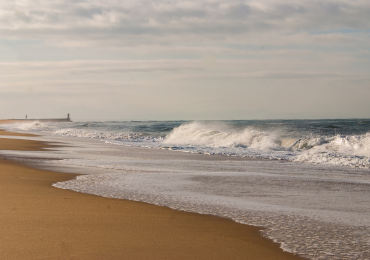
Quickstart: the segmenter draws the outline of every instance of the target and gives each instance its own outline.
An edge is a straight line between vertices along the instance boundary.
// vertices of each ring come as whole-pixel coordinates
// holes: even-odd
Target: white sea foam
[[[126,127],[130,122],[115,123],[119,130],[109,127],[114,124],[108,122],[95,126],[89,123],[76,123],[58,124],[40,123],[12,126],[13,130],[46,132],[52,135],[46,138],[69,141],[71,137],[82,137],[86,139],[72,138],[73,142],[80,142],[81,145],[67,148],[74,150],[61,156],[60,160],[47,160],[45,164],[62,164],[62,166],[83,168],[82,172],[95,175],[81,176],[75,180],[55,184],[56,187],[108,197],[135,200],[166,206],[176,209],[231,218],[238,222],[266,227],[264,234],[280,244],[283,249],[299,254],[310,259],[370,259],[370,246],[369,191],[370,177],[368,169],[357,169],[329,166],[334,164],[348,166],[369,168],[369,134],[325,135],[312,135],[306,132],[255,126],[234,126],[221,122],[195,122],[179,124],[165,135],[150,134]],[[266,160],[245,160],[241,158],[203,156],[185,153],[173,153],[163,150],[152,150],[133,147],[127,145],[168,149],[196,153],[231,155],[259,158],[284,159],[297,162]],[[94,140],[103,140],[106,144]]]
[[[131,160],[81,160],[71,159],[56,162],[71,165],[81,165],[115,171],[115,173],[81,176],[74,180],[54,184],[55,187],[107,197],[141,201],[180,210],[230,218],[241,223],[266,227],[264,234],[280,244],[284,250],[296,253],[310,259],[367,259],[370,246],[369,194],[370,177],[359,174],[354,170],[341,176],[329,168],[312,169],[285,162],[283,164],[276,162],[266,164],[256,161],[250,161],[246,164],[242,161],[207,161],[169,160],[166,156],[157,161],[151,159]]]
[[[265,151],[289,151],[309,149],[313,147],[326,143],[330,141],[328,138],[321,137],[317,138],[290,138],[282,131],[266,131],[254,129],[253,127],[247,127],[241,130],[229,129],[225,126],[219,125],[202,124],[201,122],[192,122],[194,123],[184,124],[174,129],[171,133],[166,136],[164,143],[183,146],[195,146],[204,147],[225,148],[229,148],[233,147]]]
[[[370,167],[370,134],[344,135],[309,136],[305,133],[288,131],[283,128],[271,129],[252,126],[236,127],[223,122],[197,122],[183,123],[164,136],[149,133],[109,130],[109,122],[104,125],[103,129],[94,128],[91,123],[74,123],[58,124],[35,122],[33,123],[15,124],[8,127],[12,130],[44,132],[60,136],[90,138],[101,140],[118,145],[139,146],[153,148],[161,148],[186,152],[232,156],[238,156],[254,158],[279,159],[318,164],[328,164],[355,167]]]
[[[49,132],[54,130],[57,129],[50,124],[37,121],[34,122],[21,123],[17,123],[9,125],[4,125],[5,128],[12,129],[20,131],[39,132]]]
[[[174,129],[170,134],[166,136],[164,143],[185,146],[202,146],[219,148],[222,147],[235,147],[250,148],[260,150],[272,150],[280,148],[278,138],[275,133],[269,133],[248,128],[246,128],[241,131],[233,131],[225,126],[223,125],[206,125],[199,122],[193,122],[193,123],[181,125],[181,126]]]
[[[315,145],[310,149],[299,154],[292,160],[299,162],[308,162],[318,164],[328,164],[344,166],[370,168],[370,137],[369,133],[364,135],[350,136],[342,136],[338,135],[329,139],[324,143],[320,145]]]
[[[193,122],[174,129],[166,138],[164,143],[176,146],[191,147],[193,151],[204,153],[210,153],[210,146],[213,154],[237,155],[257,158],[280,159],[292,160],[298,162],[307,162],[319,164],[330,164],[357,167],[370,167],[370,134],[347,136],[340,135],[328,137],[306,138],[287,138],[286,133],[280,132],[273,132],[259,131],[251,128],[247,128],[237,131],[229,131],[213,125],[205,125],[198,122]]]
[[[139,133],[127,133],[105,132],[89,131],[85,130],[77,129],[65,128],[67,129],[62,129],[54,131],[52,134],[57,135],[68,137],[75,137],[90,138],[106,140],[132,140],[139,139],[143,136]]]

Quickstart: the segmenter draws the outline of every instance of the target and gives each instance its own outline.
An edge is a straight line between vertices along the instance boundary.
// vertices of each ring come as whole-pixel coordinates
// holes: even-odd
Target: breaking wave
[[[222,147],[232,147],[251,148],[260,150],[273,149],[279,149],[280,145],[279,146],[277,134],[272,133],[268,133],[247,128],[241,131],[236,131],[231,129],[227,129],[227,126],[221,125],[206,125],[199,122],[193,122],[193,123],[181,125],[181,126],[174,129],[170,134],[166,136],[164,143],[191,146],[203,146],[219,148]]]
[[[129,145],[176,150],[186,152],[232,156],[240,156],[254,158],[278,159],[319,164],[326,164],[355,167],[370,168],[370,133],[360,133],[346,127],[348,134],[337,134],[341,129],[341,124],[334,122],[321,122],[320,131],[312,132],[312,122],[307,123],[298,121],[288,124],[284,122],[259,122],[247,125],[250,122],[218,121],[175,122],[168,121],[154,122],[80,122],[55,124],[35,121],[31,123],[14,124],[4,127],[10,130],[33,132],[45,132],[49,134],[70,137],[93,138],[117,145]],[[365,127],[368,121],[359,121],[351,124],[356,126]],[[311,130],[305,130],[311,126]]]
[[[165,139],[164,143],[185,147],[205,147],[214,148],[215,153],[224,154],[221,150],[232,151],[232,155],[276,159],[284,159],[299,162],[307,162],[319,164],[330,164],[355,167],[370,167],[370,134],[356,135],[348,136],[340,135],[298,138],[291,137],[285,132],[281,130],[271,132],[258,130],[252,127],[248,127],[241,130],[231,129],[224,125],[206,124],[199,122],[193,122],[191,123],[182,125],[174,129]]]
[[[89,138],[107,140],[132,140],[139,139],[144,136],[140,133],[125,133],[105,132],[89,131],[78,129],[71,129],[67,128],[69,129],[64,129],[58,130],[53,132],[54,135],[57,135],[69,137],[76,137]]]

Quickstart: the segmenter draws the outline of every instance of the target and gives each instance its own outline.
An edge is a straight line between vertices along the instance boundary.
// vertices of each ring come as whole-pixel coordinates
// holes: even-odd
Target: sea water
[[[84,174],[74,180],[54,184],[55,187],[108,197],[142,201],[181,210],[230,218],[241,223],[266,227],[262,234],[281,244],[283,249],[311,259],[370,259],[370,120],[353,119],[349,120],[280,120],[248,121],[186,121],[114,122],[31,123],[3,126],[10,130],[42,133],[42,140],[55,140],[75,144],[57,153],[58,160],[44,160],[44,165],[61,165],[67,167],[77,167]]]

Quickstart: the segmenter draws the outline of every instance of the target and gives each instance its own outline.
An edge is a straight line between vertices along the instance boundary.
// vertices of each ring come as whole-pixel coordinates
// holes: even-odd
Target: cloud
[[[368,102],[370,78],[365,65],[363,71],[352,68],[351,64],[358,61],[352,57],[338,55],[334,53],[322,53],[321,58],[301,59],[296,57],[312,57],[315,52],[300,51],[294,50],[274,60],[263,59],[243,60],[217,59],[217,66],[204,66],[202,60],[110,60],[100,60],[37,62],[0,62],[0,117],[11,117],[10,112],[19,117],[32,110],[35,117],[43,115],[53,117],[52,111],[61,107],[70,107],[82,105],[95,109],[108,111],[107,118],[124,119],[207,119],[247,118],[244,111],[255,111],[259,109],[265,109],[276,112],[275,119],[293,111],[309,117],[327,117],[329,112],[323,115],[322,111],[334,110],[329,117],[357,116],[364,117],[368,116],[369,106]],[[90,116],[82,113],[81,118]]]
[[[218,59],[213,56],[204,56],[204,59],[196,60],[95,60],[71,61],[58,61],[48,62],[44,61],[32,62],[27,61],[19,62],[0,62],[0,92],[23,92],[31,88],[36,92],[57,92],[74,93],[114,91],[125,91],[129,88],[146,88],[161,89],[164,85],[179,88],[191,82],[197,86],[202,87],[202,81],[208,81],[233,82],[239,80],[274,80],[283,81],[299,79],[319,80],[323,82],[338,80],[345,82],[356,80],[369,82],[370,78],[366,69],[361,70],[353,66],[354,63],[360,63],[359,59],[354,58],[349,55],[338,55],[338,53],[330,53],[311,51],[288,50],[282,53],[276,52],[267,52],[265,58],[257,57],[253,59],[243,60]],[[362,68],[368,68],[365,62]]]
[[[236,111],[266,109],[280,113],[288,113],[290,109],[320,118],[320,111],[330,106],[333,110],[333,116],[340,117],[346,107],[351,115],[369,110],[368,97],[370,54],[370,2],[366,0],[304,0],[300,1],[294,0],[160,0],[156,1],[140,0],[132,1],[102,0],[62,0],[48,1],[2,0],[0,4],[0,68],[0,107],[5,112],[9,104],[29,104],[44,110],[40,104],[47,103],[51,106],[67,102],[69,106],[83,104],[89,107],[112,111],[128,116],[135,111],[142,114],[150,112],[163,115],[169,111],[175,115],[185,113],[209,115],[212,119],[218,114],[231,114],[221,110]],[[316,105],[312,108],[312,99]]]
[[[370,2],[365,0],[296,1],[290,0],[275,1],[267,0],[258,1],[230,0],[226,2],[221,0],[186,1],[182,0],[170,0],[154,1],[141,0],[131,1],[97,0],[93,1],[87,0],[73,1],[69,0],[49,1],[44,0],[32,1],[23,1],[3,0],[0,5],[0,32],[3,38],[19,38],[38,39],[46,41],[50,44],[64,44],[64,46],[99,45],[106,45],[108,41],[112,46],[157,45],[187,45],[196,44],[218,45],[228,42],[251,42],[250,37],[258,38],[264,35],[275,35],[279,37],[298,34],[302,35],[322,33],[327,34],[345,34],[350,30],[367,34],[370,26]]]

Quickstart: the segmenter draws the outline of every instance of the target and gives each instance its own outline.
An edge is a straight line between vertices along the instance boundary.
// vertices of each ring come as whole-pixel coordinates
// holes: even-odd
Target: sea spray
[[[91,138],[117,145],[136,146],[174,150],[186,152],[216,155],[248,157],[253,158],[275,159],[318,164],[327,164],[366,168],[370,167],[370,127],[369,120],[348,119],[346,120],[279,120],[213,121],[123,121],[52,123],[41,122],[25,123],[19,123],[2,126],[10,130],[36,132],[67,137]]]
[[[262,234],[281,244],[283,249],[310,259],[369,259],[370,246],[369,193],[370,178],[369,169],[369,124],[359,120],[266,120],[262,121],[134,122],[77,122],[62,124],[51,123],[6,126],[9,130],[32,131],[47,135],[36,138],[44,140],[76,144],[63,147],[57,152],[50,151],[33,153],[45,165],[55,169],[55,165],[65,166],[59,169],[84,174],[73,180],[53,185],[57,187],[108,197],[143,201],[176,209],[231,218],[241,223],[266,227]],[[220,154],[225,156],[203,156],[196,154],[170,152],[162,149],[168,149],[196,153]],[[231,158],[230,155],[253,158],[284,159],[280,160],[250,160],[246,158]],[[145,146],[153,149],[147,149],[126,146]],[[46,156],[59,159],[45,161]]]
[[[174,129],[171,133],[166,136],[164,143],[177,145],[196,146],[202,146],[219,148],[222,147],[234,147],[249,148],[261,150],[270,150],[279,149],[278,139],[275,133],[267,133],[269,132],[255,130],[249,127],[240,130],[236,130],[231,128],[228,129],[225,124],[219,125],[213,124],[211,125],[203,124],[199,122],[194,122],[182,125]]]

